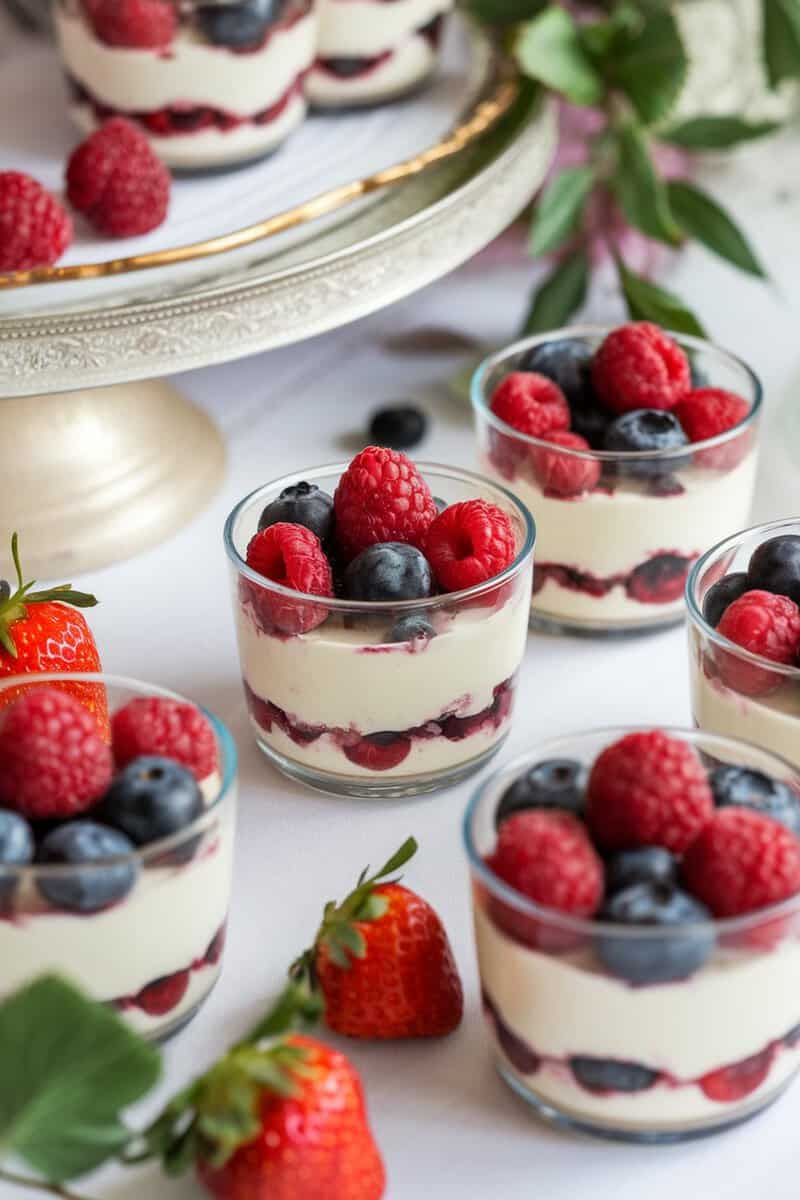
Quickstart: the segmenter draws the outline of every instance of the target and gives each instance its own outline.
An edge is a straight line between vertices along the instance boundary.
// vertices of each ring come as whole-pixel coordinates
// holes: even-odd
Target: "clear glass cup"
[[[514,562],[495,579],[466,590],[397,604],[311,597],[273,584],[246,566],[246,550],[264,507],[287,487],[304,479],[332,495],[347,463],[298,472],[262,486],[239,503],[227,519],[224,537],[229,561],[243,683],[252,725],[260,748],[279,770],[319,790],[352,796],[409,796],[443,788],[476,771],[499,747],[510,728],[516,677],[525,650],[535,531],[529,512],[506,489],[472,473],[437,465],[417,464],[435,496],[448,504],[481,497],[506,511],[516,533],[518,551]],[[398,622],[424,617],[435,636],[399,636]],[[292,632],[303,620],[304,609],[321,622],[307,632]]]
[[[800,766],[800,667],[778,664],[746,650],[719,634],[703,615],[704,599],[710,587],[725,575],[746,570],[751,555],[762,542],[775,536],[800,534],[800,519],[795,518],[765,524],[734,534],[706,552],[694,566],[687,581],[686,598],[689,616],[690,679],[693,715],[698,728],[727,736],[743,738],[782,756]]]
[[[44,972],[58,972],[94,998],[114,1006],[138,1033],[153,1040],[170,1036],[190,1020],[212,990],[221,969],[231,884],[237,777],[236,749],[230,733],[214,715],[203,710],[217,737],[219,771],[200,783],[206,806],[204,813],[182,831],[115,859],[81,866],[44,864],[16,867],[0,865],[0,996],[12,992]],[[183,698],[147,683],[106,674],[56,673],[4,678],[0,688],[20,694],[34,686],[82,685],[81,701],[93,710],[105,736],[109,736],[109,714],[136,697]],[[69,881],[79,874],[83,891],[110,869],[130,878],[129,888],[121,899],[97,911],[80,911],[69,897]]]
[[[518,432],[493,415],[489,404],[495,387],[510,372],[521,368],[531,348],[562,339],[581,342],[594,350],[611,329],[581,325],[522,340],[485,360],[472,378],[472,398],[482,470],[506,483],[531,510],[537,523],[537,548],[532,613],[535,623],[550,630],[594,634],[652,631],[679,622],[684,616],[683,590],[689,568],[704,549],[748,521],[755,481],[757,435],[761,409],[761,385],[752,370],[735,356],[703,340],[671,334],[689,356],[695,374],[712,386],[736,392],[750,404],[749,417],[732,431],[689,447],[656,453],[570,450]],[[579,487],[582,474],[585,490],[566,494],[556,489],[566,473]]]
[[[81,130],[89,132],[111,116],[124,116],[138,123],[162,158],[171,167],[190,170],[234,166],[257,159],[277,148],[304,119],[307,107],[302,81],[315,60],[318,22],[315,0],[286,0],[264,9],[263,20],[252,6],[249,14],[233,0],[174,0],[175,22],[170,44],[151,51],[109,43],[81,0],[54,0],[54,22],[62,60],[70,89],[70,115]]]
[[[781,1093],[800,1068],[800,896],[747,916],[666,928],[636,927],[575,918],[535,904],[497,877],[484,860],[496,844],[495,813],[499,798],[513,780],[540,760],[564,757],[590,765],[602,749],[630,730],[613,728],[579,733],[544,742],[483,782],[467,807],[463,830],[471,872],[476,942],[484,1008],[497,1070],[506,1083],[548,1121],[577,1130],[621,1140],[645,1142],[680,1141],[722,1130],[757,1113]],[[728,763],[756,768],[798,789],[800,778],[791,764],[750,744],[697,731],[666,730],[694,745],[711,767]],[[603,963],[620,963],[635,955],[686,963],[686,955],[698,968],[685,977],[652,984],[631,984]]]

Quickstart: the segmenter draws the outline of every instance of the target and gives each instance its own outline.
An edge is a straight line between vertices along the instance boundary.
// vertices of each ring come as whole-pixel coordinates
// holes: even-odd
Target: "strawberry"
[[[460,1023],[463,1011],[462,986],[447,935],[439,917],[424,899],[387,877],[405,863],[416,851],[415,839],[409,839],[375,875],[363,872],[353,892],[340,904],[328,903],[314,945],[293,965],[290,974],[295,984],[321,990],[324,999],[326,1023],[333,1031],[352,1037],[384,1039],[441,1036],[452,1032]]]
[[[69,583],[40,591],[33,591],[34,581],[24,583],[18,551],[17,533],[12,536],[12,556],[17,577],[17,588],[13,591],[5,581],[0,581],[0,682],[7,677],[45,672],[96,672],[102,669],[94,638],[84,617],[77,609],[93,606],[98,602],[93,595],[74,591]],[[104,737],[110,739],[109,722],[105,689],[102,685],[69,681],[50,685],[71,694],[93,713]],[[23,687],[0,688],[0,709],[21,695]]]

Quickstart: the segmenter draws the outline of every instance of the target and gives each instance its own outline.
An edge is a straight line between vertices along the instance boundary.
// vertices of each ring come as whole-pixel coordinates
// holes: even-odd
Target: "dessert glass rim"
[[[797,528],[800,523],[800,517],[781,519],[752,526],[728,536],[702,554],[692,566],[685,584],[685,598],[690,620],[699,627],[705,637],[726,651],[745,661],[768,669],[773,673],[782,675],[788,679],[800,680],[800,667],[777,662],[747,649],[728,639],[706,621],[696,597],[701,574],[706,569],[713,558],[736,546],[749,535],[764,533],[777,533],[782,529]]]
[[[171,690],[132,677],[103,672],[43,672],[4,677],[0,682],[0,691],[33,683],[82,682],[114,686],[144,694],[191,704],[207,718],[213,729],[222,752],[221,779],[215,798],[194,821],[175,833],[136,848],[131,853],[112,856],[93,862],[77,864],[53,864],[32,862],[24,865],[0,864],[0,879],[62,878],[80,871],[83,875],[105,870],[112,866],[133,863],[142,866],[176,848],[203,830],[211,813],[216,812],[231,794],[237,771],[238,757],[235,741],[225,724],[207,708]],[[76,815],[75,820],[92,819],[90,811]]]
[[[485,381],[490,371],[507,357],[550,341],[592,337],[601,338],[620,326],[583,324],[563,327],[517,340],[483,359],[472,374],[470,386],[471,403],[474,411],[500,432],[527,444],[578,459],[605,462],[667,461],[686,458],[687,454],[722,445],[738,436],[754,422],[762,407],[763,391],[760,379],[749,365],[739,356],[707,339],[679,333],[671,330],[666,331],[680,346],[693,350],[710,351],[727,360],[747,376],[752,388],[751,407],[746,417],[732,428],[710,438],[669,449],[636,451],[585,450],[562,446],[522,432],[498,418],[493,412],[484,393]]]
[[[485,485],[502,494],[522,519],[525,531],[524,541],[511,564],[498,574],[469,588],[409,600],[387,601],[359,601],[304,592],[285,587],[254,571],[241,556],[234,542],[234,528],[242,512],[257,500],[300,481],[310,482],[332,474],[342,475],[350,463],[346,461],[294,472],[259,486],[238,502],[225,521],[224,543],[227,556],[240,574],[263,589],[297,600],[311,601],[333,611],[374,613],[379,612],[412,612],[453,605],[485,594],[516,577],[533,554],[536,538],[536,526],[532,515],[526,505],[505,486],[476,472],[429,461],[413,462],[421,475],[445,476],[463,482]]]
[[[711,746],[733,746],[754,749],[797,776],[798,768],[781,756],[739,739],[708,733],[702,730],[676,726],[640,724],[592,727],[545,739],[533,749],[520,754],[484,779],[476,788],[467,805],[462,822],[462,834],[470,868],[492,892],[524,914],[567,932],[594,937],[600,934],[629,941],[644,940],[667,941],[688,931],[699,933],[712,929],[718,937],[748,932],[776,919],[800,912],[800,892],[780,902],[743,915],[667,926],[628,926],[618,923],[574,916],[539,904],[508,884],[487,866],[476,846],[472,828],[477,808],[502,777],[510,780],[523,769],[544,758],[557,756],[568,749],[576,738],[608,736],[610,740],[650,728],[696,743],[700,741]]]

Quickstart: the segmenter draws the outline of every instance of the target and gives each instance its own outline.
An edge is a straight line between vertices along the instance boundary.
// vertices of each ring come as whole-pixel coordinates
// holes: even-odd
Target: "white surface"
[[[312,794],[274,774],[251,741],[241,692],[221,528],[232,502],[263,481],[297,467],[338,458],[354,447],[342,442],[378,404],[411,394],[421,396],[435,418],[423,455],[471,466],[476,458],[466,410],[431,387],[463,361],[443,353],[397,357],[389,340],[424,325],[441,324],[498,343],[513,333],[527,301],[531,268],[494,266],[486,254],[455,275],[388,311],[307,344],[182,378],[184,388],[213,412],[229,437],[230,459],[227,486],[191,526],[153,552],[75,583],[93,587],[103,602],[91,615],[107,668],[152,678],[209,705],[232,726],[241,751],[241,810],[229,945],[221,983],[195,1022],[167,1048],[165,1097],[248,1026],[280,986],[282,971],[313,934],[323,901],[344,892],[366,862],[376,864],[413,831],[422,845],[405,878],[438,908],[449,930],[467,990],[463,1028],[444,1042],[346,1046],[364,1077],[372,1121],[390,1173],[387,1200],[583,1200],[673,1200],[677,1196],[747,1200],[769,1183],[770,1200],[797,1200],[797,1125],[800,1118],[800,1083],[771,1111],[737,1131],[703,1142],[662,1149],[633,1148],[563,1136],[541,1126],[493,1075],[479,1005],[466,867],[458,829],[470,784],[415,802],[352,802]],[[708,177],[750,229],[777,282],[772,291],[745,279],[698,251],[682,260],[670,283],[689,295],[719,340],[741,351],[764,377],[769,395],[757,512],[765,518],[797,513],[800,424],[783,405],[797,396],[800,291],[794,247],[800,218],[800,143],[755,149],[735,167],[717,166]],[[623,643],[531,636],[521,679],[516,723],[501,756],[503,761],[542,738],[594,723],[690,722],[686,634],[680,629]],[[161,1182],[156,1172],[110,1172],[81,1186],[83,1193],[106,1200],[188,1200],[201,1194],[193,1182]],[[612,320],[619,314],[600,291],[589,317]],[[3,1188],[1,1200],[17,1200],[19,1192]]]

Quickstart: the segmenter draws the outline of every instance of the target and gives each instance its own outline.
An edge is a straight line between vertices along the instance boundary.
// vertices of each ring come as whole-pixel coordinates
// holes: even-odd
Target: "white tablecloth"
[[[494,253],[380,315],[298,347],[180,378],[180,387],[211,411],[228,437],[229,467],[225,487],[182,533],[134,560],[75,581],[101,597],[91,618],[107,669],[165,684],[211,707],[230,725],[240,745],[240,829],[226,964],[220,984],[194,1023],[166,1047],[166,1096],[249,1025],[279,987],[287,964],[312,938],[323,901],[343,893],[367,861],[376,864],[412,832],[422,845],[405,878],[438,908],[447,925],[466,986],[466,1013],[462,1029],[446,1040],[424,1044],[346,1045],[365,1081],[372,1122],[389,1169],[389,1200],[487,1200],[575,1200],[674,1200],[675,1196],[745,1199],[768,1180],[771,1200],[797,1200],[797,1127],[800,1120],[800,1085],[762,1118],[720,1138],[655,1151],[574,1138],[547,1129],[499,1083],[489,1063],[480,1010],[459,824],[471,784],[417,802],[354,802],[317,795],[280,778],[261,757],[248,733],[238,671],[222,542],[223,517],[244,492],[290,469],[346,457],[354,450],[370,409],[400,397],[421,396],[433,419],[421,456],[472,466],[474,454],[467,410],[435,385],[458,367],[458,356],[431,352],[396,354],[397,337],[423,326],[443,326],[498,343],[515,330],[524,306],[531,268]],[[794,416],[800,298],[797,231],[800,226],[800,144],[788,142],[758,148],[706,175],[748,226],[775,279],[770,290],[693,249],[679,262],[670,283],[688,296],[717,340],[749,358],[766,383],[768,409],[757,516],[797,514],[800,426]],[[684,630],[623,642],[530,636],[514,727],[501,759],[523,750],[538,738],[600,723],[690,722]],[[185,1200],[200,1193],[196,1184],[165,1182],[154,1171],[106,1172],[79,1190],[111,1200]],[[621,314],[607,291],[594,296],[591,317],[612,321]],[[19,1193],[0,1188],[2,1200]]]

